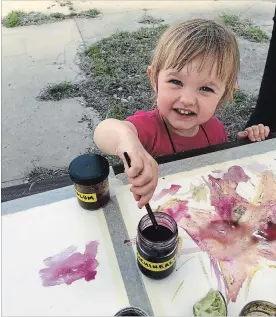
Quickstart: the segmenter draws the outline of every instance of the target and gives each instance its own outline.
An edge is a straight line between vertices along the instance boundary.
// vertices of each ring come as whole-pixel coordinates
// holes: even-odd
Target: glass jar
[[[96,154],[85,154],[75,158],[69,165],[69,174],[71,179],[74,183],[75,192],[79,203],[84,209],[93,210],[100,208],[107,204],[110,198],[109,185],[108,179],[109,171],[109,164],[107,160],[103,156]]]
[[[126,307],[117,312],[114,316],[148,316],[146,312],[141,309],[137,307]]]
[[[154,279],[162,279],[167,277],[175,270],[178,246],[178,231],[177,224],[171,216],[162,212],[154,212],[156,220],[159,226],[158,230],[155,229],[147,213],[140,221],[138,225],[138,229],[136,241],[137,251],[137,263],[141,272],[148,277]]]

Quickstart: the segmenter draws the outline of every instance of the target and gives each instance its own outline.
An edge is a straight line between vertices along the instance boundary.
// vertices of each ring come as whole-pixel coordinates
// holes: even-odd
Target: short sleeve
[[[204,126],[209,139],[211,145],[226,143],[228,142],[228,138],[226,130],[222,122],[215,117],[217,116],[213,116],[208,122],[206,122]]]
[[[218,120],[218,124],[219,122],[221,133],[220,131],[221,143],[227,143],[228,141],[228,136],[225,128],[222,122]]]
[[[153,116],[151,112],[137,111],[135,114],[126,118],[125,121],[131,122],[136,128],[138,133],[138,137],[141,143],[145,149],[149,152],[152,150],[155,138],[156,138],[156,119],[154,115]]]

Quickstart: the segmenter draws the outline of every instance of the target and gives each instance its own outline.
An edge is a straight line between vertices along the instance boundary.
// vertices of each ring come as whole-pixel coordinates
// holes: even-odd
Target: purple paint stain
[[[246,182],[251,178],[247,176],[244,171],[240,166],[233,166],[228,169],[228,171],[223,176],[223,180],[230,181],[231,181],[237,184],[238,186],[239,182]]]
[[[209,175],[210,185],[208,185],[210,189],[211,193],[210,202],[211,200],[211,205],[215,207],[217,212],[220,216],[221,218],[225,220],[230,221],[233,219],[232,210],[236,203],[236,199],[232,195],[228,195],[224,193],[221,187],[221,182],[224,182],[220,179],[214,178],[213,176]]]
[[[211,255],[210,256],[210,260],[211,266],[212,266],[216,276],[218,284],[218,289],[221,293],[222,289],[221,278],[222,274],[219,267],[217,260]]]
[[[96,258],[97,251],[98,247],[98,241],[90,241],[86,246],[85,252],[82,254],[79,252],[72,253],[76,251],[76,247],[72,246],[68,248],[59,254],[45,259],[44,263],[47,267],[39,271],[43,286],[53,286],[63,284],[71,285],[75,281],[83,278],[87,281],[94,280],[97,273],[96,269],[98,265]]]
[[[66,259],[68,257],[74,252],[78,249],[77,248],[76,246],[70,246],[62,252],[61,253],[54,256],[49,257],[43,260],[43,262],[47,267],[54,265],[54,264]]]
[[[171,189],[164,189],[159,193],[152,198],[153,201],[156,201],[162,198],[166,195],[168,194],[172,195],[176,194],[181,187],[180,185],[176,185],[172,184],[170,188]]]
[[[124,239],[124,244],[128,246],[131,246],[136,245],[136,238],[131,238],[133,239],[125,240]]]
[[[263,199],[259,205],[255,205],[248,201],[237,193],[237,185],[241,182],[246,182],[250,179],[239,166],[233,166],[220,178],[209,175],[207,182],[203,177],[204,181],[209,188],[211,205],[215,207],[216,213],[205,213],[200,210],[191,212],[191,219],[184,218],[179,224],[186,231],[202,250],[209,254],[212,267],[216,276],[218,283],[218,289],[221,290],[224,284],[227,301],[235,302],[239,291],[247,277],[251,274],[253,269],[258,266],[263,257],[271,261],[276,261],[276,206],[275,193],[270,186],[273,184],[273,176],[270,172],[266,172],[263,176],[261,184],[263,188]]]
[[[226,197],[221,197],[218,199],[212,199],[212,204],[215,208],[216,207],[218,213],[221,217],[223,219],[230,221],[232,221],[233,218],[232,213],[233,207],[235,204],[235,200],[233,197],[229,197],[225,196]]]
[[[186,218],[190,218],[191,217],[188,213],[188,209],[187,202],[186,200],[178,202],[176,204],[171,207],[168,208],[163,211],[167,213],[167,214],[174,218],[175,221],[178,222],[184,217]]]

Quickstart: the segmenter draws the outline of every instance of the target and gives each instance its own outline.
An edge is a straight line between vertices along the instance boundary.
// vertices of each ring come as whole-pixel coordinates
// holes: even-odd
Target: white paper
[[[174,271],[167,279],[156,281],[148,278],[142,275],[155,316],[189,316],[193,315],[193,305],[199,300],[206,295],[210,288],[218,289],[218,283],[216,278],[214,272],[211,273],[209,256],[204,252],[198,252],[183,255],[178,258],[176,268],[186,261],[179,271]],[[276,150],[268,153],[256,156],[209,166],[188,172],[184,172],[168,176],[164,179],[160,177],[155,195],[165,188],[169,189],[172,184],[182,185],[181,189],[173,196],[167,195],[158,201],[151,201],[150,204],[153,210],[171,198],[187,199],[188,198],[191,184],[198,185],[202,183],[202,175],[206,178],[212,171],[216,172],[211,174],[217,178],[230,167],[234,165],[240,165],[251,179],[249,183],[240,183],[236,191],[247,199],[252,199],[254,195],[254,185],[258,180],[258,173],[268,170],[272,170],[276,176]],[[235,303],[230,302],[228,306],[228,316],[237,316],[245,304],[253,300],[265,300],[276,303],[276,268],[268,268],[268,264],[275,265],[276,263],[264,260],[263,267],[257,271],[251,282],[248,295],[246,296],[246,281],[240,291]],[[142,216],[146,214],[145,208],[139,210],[128,185],[118,189],[117,196],[121,210],[130,238],[135,238],[138,224]],[[183,241],[183,245],[186,249],[193,248],[197,246],[184,230],[180,228],[179,233]],[[214,208],[210,205],[209,196],[206,202],[196,202],[189,199],[189,208],[201,208],[207,211]],[[182,285],[174,298],[174,294],[182,282]],[[208,275],[204,274],[205,269]],[[202,267],[203,262],[204,270]]]
[[[86,211],[79,206],[76,197],[55,203],[2,217],[2,312],[4,316],[102,316],[113,315],[122,308],[130,305],[127,296],[102,209],[95,211]],[[70,285],[63,284],[49,287],[43,287],[39,272],[44,267],[43,260],[50,256],[56,255],[72,245],[77,246],[79,251],[83,254],[86,243],[95,240],[99,242],[98,250],[96,258],[99,263],[95,280],[87,282],[83,279],[75,281]]]

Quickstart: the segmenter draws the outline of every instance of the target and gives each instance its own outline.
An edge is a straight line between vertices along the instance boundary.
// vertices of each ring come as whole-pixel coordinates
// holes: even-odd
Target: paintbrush
[[[150,218],[155,229],[158,230],[159,227],[154,215],[154,214],[149,204],[147,203],[145,206],[146,209]],[[128,152],[124,152],[124,156],[126,161],[129,168],[131,167],[131,162],[130,158],[127,153]]]

